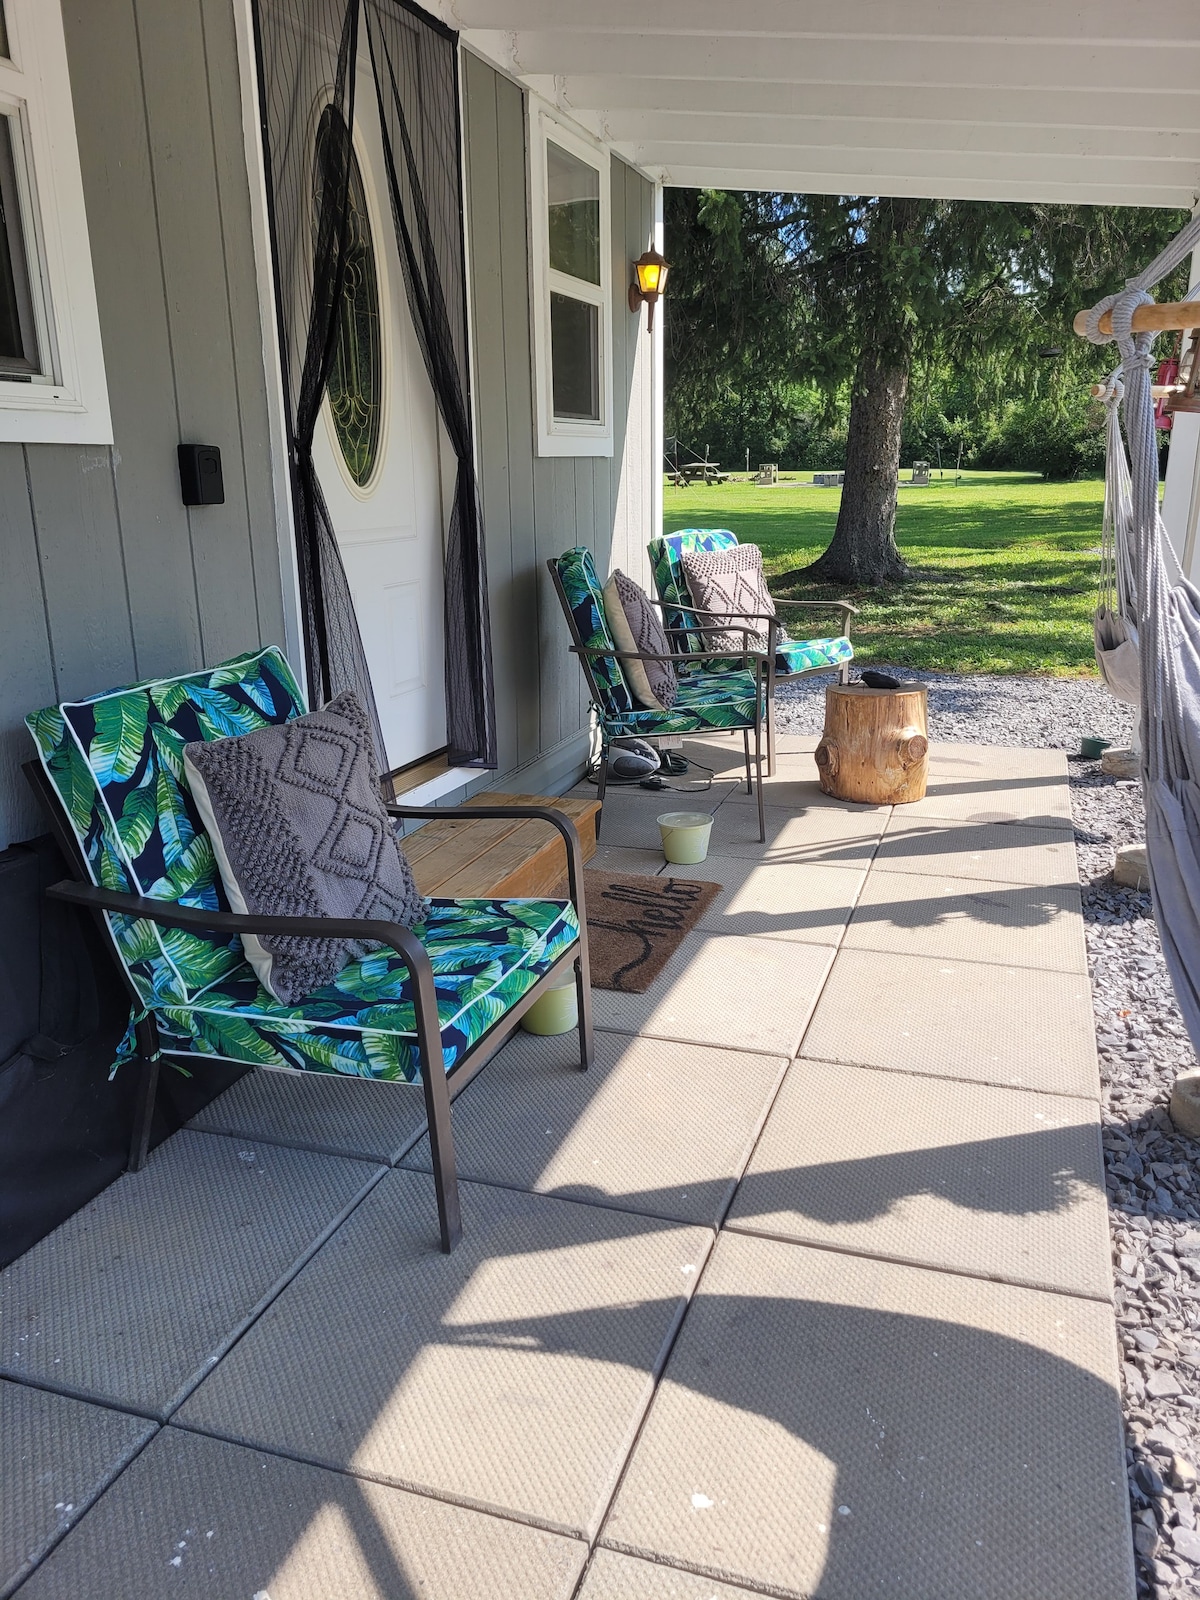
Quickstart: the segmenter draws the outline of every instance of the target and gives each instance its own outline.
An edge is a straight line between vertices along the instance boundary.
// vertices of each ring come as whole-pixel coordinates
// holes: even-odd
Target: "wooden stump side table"
[[[815,755],[822,791],[839,799],[872,804],[901,804],[920,800],[925,796],[928,766],[927,691],[924,685],[906,684],[894,689],[877,689],[858,683],[827,686],[824,731]]]

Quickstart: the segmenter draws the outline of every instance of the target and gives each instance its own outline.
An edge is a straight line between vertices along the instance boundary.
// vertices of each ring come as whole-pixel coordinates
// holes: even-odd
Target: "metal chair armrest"
[[[389,922],[375,919],[267,916],[215,911],[137,896],[66,879],[46,889],[47,896],[95,911],[117,912],[189,931],[321,938],[340,937],[374,941],[390,947],[404,962],[415,985],[414,1002],[418,1027],[428,1018],[431,1037],[441,1036],[431,961],[421,941],[409,930]]]

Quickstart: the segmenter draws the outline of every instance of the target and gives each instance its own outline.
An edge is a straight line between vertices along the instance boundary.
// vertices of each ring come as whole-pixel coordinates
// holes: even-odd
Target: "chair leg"
[[[776,710],[774,693],[772,692],[767,704],[767,742],[768,746],[767,761],[767,770],[768,776],[773,778],[776,773]]]
[[[421,1059],[422,1080],[439,1221],[441,1249],[449,1255],[461,1240],[462,1227],[450,1109],[450,1102],[440,1035],[431,1036],[425,1019],[418,1016],[418,1040]]]
[[[750,729],[746,727],[743,731],[747,792],[748,796],[753,792],[751,774],[750,733]]]
[[[160,1048],[157,1026],[154,1016],[150,1014],[137,1023],[135,1029],[139,1075],[134,1104],[134,1115],[126,1170],[133,1172],[140,1171],[146,1163],[152,1130],[160,1063],[159,1056]]]
[[[608,749],[607,742],[602,742],[601,752],[597,778],[597,798],[600,808],[596,817],[596,839],[599,844],[608,771]]]
[[[755,757],[758,819],[760,831],[760,842],[766,842],[765,826],[764,793],[763,780],[762,723],[762,719],[760,715],[755,721]]]
[[[589,1070],[594,1061],[594,1034],[589,964],[586,950],[582,946],[574,964],[576,977],[580,1070]]]

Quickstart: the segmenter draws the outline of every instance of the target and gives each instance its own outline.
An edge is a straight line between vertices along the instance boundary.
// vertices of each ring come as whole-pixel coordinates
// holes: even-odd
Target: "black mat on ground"
[[[104,942],[86,914],[45,900],[44,887],[69,875],[55,846],[47,837],[0,851],[0,1268],[16,1258],[118,1176],[124,1167],[132,1116],[134,1071],[126,1067],[110,1084],[107,1074],[128,1015],[128,998]],[[242,1075],[245,1068],[203,1063],[189,1080],[167,1064],[163,1069],[153,1142],[160,1142]]]

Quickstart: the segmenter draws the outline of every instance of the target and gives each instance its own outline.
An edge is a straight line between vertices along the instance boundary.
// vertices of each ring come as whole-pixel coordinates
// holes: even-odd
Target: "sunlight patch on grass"
[[[786,481],[776,488],[758,489],[742,483],[664,490],[664,528],[728,527],[743,541],[760,545],[773,593],[795,599],[825,599],[844,594],[861,609],[852,629],[858,662],[884,661],[928,670],[1095,676],[1091,619],[1095,604],[1103,498],[1102,480],[1050,484],[1026,473],[966,473],[956,488],[952,472],[925,488],[900,488],[896,539],[907,562],[918,571],[914,582],[875,589],[846,590],[797,579],[781,585],[777,577],[814,562],[832,538],[841,491]]]

